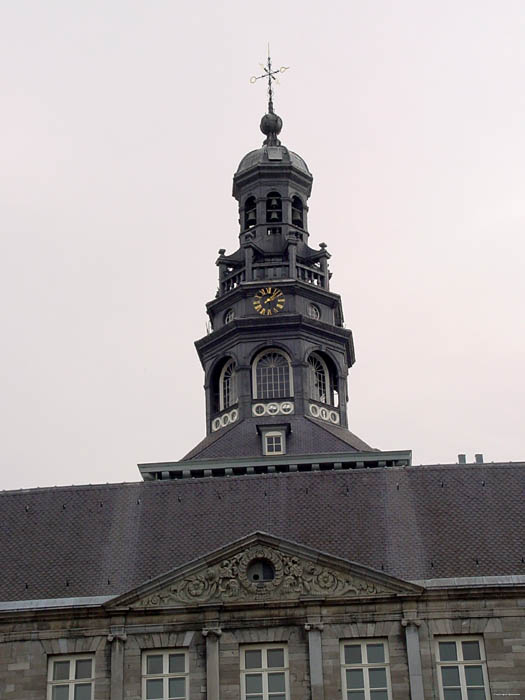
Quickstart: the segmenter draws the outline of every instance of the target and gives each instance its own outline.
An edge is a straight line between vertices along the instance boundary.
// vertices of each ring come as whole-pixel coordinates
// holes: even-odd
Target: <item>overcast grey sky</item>
[[[205,435],[203,377],[192,342],[205,334],[205,302],[216,294],[216,250],[237,248],[237,214],[230,181],[241,157],[263,141],[257,126],[266,106],[263,85],[249,85],[270,40],[275,64],[291,66],[276,91],[275,106],[284,121],[282,141],[305,158],[315,177],[309,219],[312,246],[325,240],[332,255],[332,288],[343,295],[346,323],[354,332],[357,362],[350,374],[350,430],[380,449],[414,449],[414,463],[453,462],[459,452],[483,452],[487,461],[525,459],[524,293],[525,289],[525,6],[522,0],[386,0],[227,2],[2,0],[0,4],[0,243],[1,327],[0,362],[1,488],[137,480],[136,462],[177,460]]]

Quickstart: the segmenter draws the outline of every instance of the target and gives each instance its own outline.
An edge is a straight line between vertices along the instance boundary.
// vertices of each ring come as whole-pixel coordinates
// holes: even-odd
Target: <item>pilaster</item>
[[[305,629],[308,634],[308,642],[309,664],[311,688],[311,700],[325,700],[324,687],[323,666],[322,651],[321,636],[323,628],[322,624],[318,622],[309,622],[305,624]]]
[[[123,628],[115,629],[112,628],[110,633],[107,637],[107,641],[111,646],[111,673],[110,700],[123,700],[124,694],[124,645],[127,639],[127,636]]]
[[[220,696],[220,683],[219,660],[219,641],[223,631],[218,627],[203,628],[202,633],[206,640],[206,673],[207,677],[206,682],[207,691],[206,700],[219,700]]]
[[[405,629],[405,633],[409,673],[410,691],[410,700],[424,700],[424,694],[422,672],[419,633],[420,620],[408,613],[402,621],[402,625]]]

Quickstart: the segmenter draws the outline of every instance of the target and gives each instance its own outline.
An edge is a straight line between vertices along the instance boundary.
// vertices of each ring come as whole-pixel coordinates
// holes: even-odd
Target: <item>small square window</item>
[[[143,700],[188,700],[189,695],[188,678],[188,665],[187,650],[156,650],[143,653],[142,676]]]
[[[264,455],[278,455],[285,454],[285,436],[284,431],[269,431],[264,433],[263,438]]]
[[[266,450],[268,454],[275,453],[282,453],[282,435],[266,435]]]
[[[48,700],[93,700],[94,692],[94,657],[85,655],[79,656],[69,656],[53,657],[49,659],[48,674],[47,696]]]

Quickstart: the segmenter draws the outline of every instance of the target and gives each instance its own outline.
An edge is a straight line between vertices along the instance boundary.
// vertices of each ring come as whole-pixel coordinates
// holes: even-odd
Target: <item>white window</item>
[[[264,454],[269,455],[281,454],[285,454],[285,439],[284,432],[280,431],[272,431],[264,433]]]
[[[311,398],[316,401],[334,406],[338,406],[338,398],[337,375],[335,368],[329,359],[325,359],[318,353],[313,352],[308,358],[309,385]]]
[[[231,323],[234,319],[235,316],[234,311],[231,307],[230,309],[229,309],[225,312],[224,317],[224,323],[225,325]]]
[[[344,700],[391,700],[391,689],[389,667],[388,647],[386,641],[381,640],[370,639],[366,640],[348,640],[341,643],[341,658],[343,693]]]
[[[50,658],[48,668],[48,687],[47,700],[92,700],[94,695],[94,657],[87,655],[76,655],[74,656],[62,656]]]
[[[436,639],[436,655],[440,696],[441,700],[490,700],[490,697],[484,649],[481,637],[463,637],[457,638],[445,637]]]
[[[261,646],[245,647],[241,649],[241,694],[242,700],[289,700],[288,658],[286,645],[271,644]]]
[[[229,360],[224,366],[220,374],[219,385],[220,392],[219,401],[219,410],[224,410],[238,402],[235,360]]]
[[[142,700],[187,700],[189,696],[188,683],[188,659],[186,650],[170,650],[162,651],[157,650],[149,652],[144,652],[142,662]]]
[[[331,393],[330,380],[330,375],[325,360],[313,352],[308,359],[310,376],[311,398],[322,403],[331,403],[330,398]]]
[[[292,370],[290,361],[287,355],[279,349],[271,349],[259,353],[254,360],[252,365],[253,395],[255,399],[266,399],[285,398],[293,396]]]

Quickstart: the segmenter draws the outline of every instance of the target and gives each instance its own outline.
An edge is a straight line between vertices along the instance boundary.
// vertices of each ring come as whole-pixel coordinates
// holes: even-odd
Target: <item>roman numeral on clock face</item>
[[[255,294],[252,302],[256,312],[263,316],[270,316],[274,315],[284,308],[285,298],[280,288],[270,287],[259,288]]]

